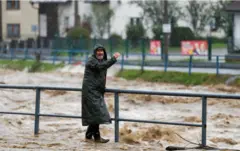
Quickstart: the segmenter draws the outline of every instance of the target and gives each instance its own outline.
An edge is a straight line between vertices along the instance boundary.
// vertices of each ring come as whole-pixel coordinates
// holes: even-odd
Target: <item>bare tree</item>
[[[145,22],[146,23],[151,24],[148,26],[152,27],[153,24],[153,26],[160,25],[160,26],[163,24],[164,20],[164,1],[160,0],[149,0],[144,1],[135,1],[131,3],[135,3],[144,10],[143,11],[142,17],[144,18]],[[177,20],[184,16],[183,12],[181,11],[181,7],[179,6],[177,1],[168,1],[168,20],[170,23],[170,20],[175,20],[175,24],[177,21]]]
[[[207,2],[205,1],[190,0],[187,5],[186,7],[188,15],[190,16],[189,20],[191,24],[193,30],[195,34],[195,35],[199,35],[199,32],[203,31],[205,26],[208,24],[211,17],[211,10]]]
[[[223,29],[226,35],[230,34],[229,33],[229,29],[230,31],[232,27],[232,19],[230,15],[225,11],[225,7],[226,7],[228,3],[229,5],[230,0],[219,0],[216,2],[211,2],[210,5],[211,3],[211,8],[213,12],[212,11],[212,15],[215,20],[216,31],[218,29]]]
[[[103,38],[104,34],[108,31],[111,17],[115,14],[114,13],[112,9],[110,8],[109,3],[93,3],[92,5],[92,9],[93,29],[95,26],[96,36],[99,38]]]
[[[79,12],[78,2],[80,1],[76,0],[74,2],[74,10],[75,22],[74,26],[76,27],[80,25],[80,16],[78,12]]]

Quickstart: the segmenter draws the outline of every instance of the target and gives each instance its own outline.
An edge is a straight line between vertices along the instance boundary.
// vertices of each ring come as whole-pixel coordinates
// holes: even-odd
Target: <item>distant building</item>
[[[31,4],[30,4],[28,0],[1,0],[0,3],[0,39],[5,41],[16,40],[24,40],[28,38],[36,38],[38,35],[38,9],[33,8]]]
[[[40,37],[46,37],[52,39],[57,33],[61,37],[65,37],[67,33],[68,29],[74,27],[76,13],[75,1],[73,0],[31,0],[33,4],[39,4],[39,31]],[[84,17],[92,15],[92,10],[91,3],[109,3],[110,7],[114,10],[114,16],[111,18],[109,30],[104,34],[104,38],[108,38],[108,33],[116,33],[120,35],[124,38],[126,37],[126,25],[130,23],[136,23],[142,21],[142,17],[143,11],[137,4],[130,2],[133,0],[79,0],[77,8],[78,8],[77,13],[80,17],[80,20],[83,21]],[[186,17],[183,19],[179,19],[177,23],[179,27],[180,26],[186,26],[191,28],[189,20],[185,20],[190,17]],[[218,30],[218,31],[210,33],[214,36],[220,37],[224,37],[224,33],[223,30]],[[183,11],[186,11],[185,5],[186,5],[188,0],[183,0],[179,1],[175,1],[182,7]],[[209,35],[209,24],[205,27],[205,31],[200,33],[204,36]],[[152,32],[150,28],[146,26],[147,32],[147,36],[152,38]],[[94,26],[94,22],[92,25],[93,29],[91,37],[95,37],[97,35]]]
[[[117,0],[82,0],[78,2],[78,14],[80,15],[81,21],[87,16],[91,16],[92,14],[92,9],[91,4],[94,3],[109,3],[110,7],[110,8],[114,10],[114,16],[111,18],[110,23],[111,24],[110,29],[110,33],[116,33],[122,36],[122,37],[126,37],[125,32],[125,28],[128,23],[132,20],[136,20],[140,19],[142,10],[135,4],[131,4],[130,5],[129,0],[121,0],[123,1]],[[75,18],[74,14],[75,8],[74,10],[75,5],[73,1],[68,4],[67,5],[63,3],[59,5],[58,14],[59,18],[59,33],[62,37],[66,36],[66,29],[70,28],[74,26]],[[95,37],[95,32],[96,32],[93,27],[93,30],[92,37]],[[107,38],[108,34],[106,33],[104,37]]]
[[[31,0],[31,3],[33,6],[37,4],[38,6],[39,29],[39,36],[45,38],[54,38],[56,34],[60,33],[59,32],[59,18],[62,16],[59,16],[59,9],[60,5],[64,4],[64,6],[68,7],[69,2],[72,2],[69,0]]]
[[[233,1],[226,7],[226,11],[227,11],[232,14],[233,21],[233,25],[232,29],[233,27],[232,33],[233,31],[232,36],[233,36],[232,39],[232,50],[233,52],[236,51],[240,52],[240,1]]]

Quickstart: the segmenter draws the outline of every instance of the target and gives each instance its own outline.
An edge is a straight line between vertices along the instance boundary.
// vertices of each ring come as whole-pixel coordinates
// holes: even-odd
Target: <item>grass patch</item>
[[[231,60],[225,59],[226,64],[227,63],[236,64],[240,64],[240,60]]]
[[[0,67],[5,69],[20,70],[25,70],[23,69],[27,68],[29,72],[44,72],[51,71],[64,66],[64,64],[63,63],[55,65],[48,63],[38,62],[30,60],[0,60]]]
[[[61,57],[67,57],[65,56],[69,57],[71,54],[73,58],[74,57],[82,56],[85,54],[82,52],[68,52],[64,50],[63,51],[53,52],[52,51],[51,56],[55,56],[55,54],[58,58],[58,56]]]
[[[199,73],[193,73],[190,75],[187,74],[189,73],[177,72],[171,72],[169,71],[165,73],[164,71],[144,71],[142,74],[140,70],[123,70],[116,75],[119,77],[120,77],[124,78],[128,80],[132,80],[139,79],[150,82],[160,82],[175,83],[187,85],[203,85],[220,84],[225,83],[226,80],[230,77],[232,77],[229,75],[220,75],[216,76],[215,74]]]
[[[212,46],[213,49],[226,48],[227,48],[227,44],[225,43],[213,43]]]

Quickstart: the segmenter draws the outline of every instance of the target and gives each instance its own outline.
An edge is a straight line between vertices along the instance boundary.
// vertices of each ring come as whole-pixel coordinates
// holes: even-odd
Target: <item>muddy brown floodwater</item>
[[[181,139],[178,135],[197,144],[201,143],[201,128],[178,126],[159,125],[139,123],[120,122],[120,143],[114,143],[114,122],[109,125],[101,125],[101,132],[103,136],[111,139],[110,143],[104,144],[96,144],[92,142],[85,142],[84,135],[86,128],[81,125],[81,119],[60,118],[48,117],[40,117],[40,128],[38,137],[33,135],[34,129],[34,116],[12,115],[0,115],[0,151],[24,151],[37,150],[46,151],[50,150],[89,151],[118,151],[122,150],[141,151],[150,150],[157,151],[164,150],[168,145],[186,147],[196,146]],[[126,118],[172,122],[201,123],[201,98],[158,96],[126,94],[120,94],[120,117]],[[207,144],[213,147],[233,149],[240,149],[240,100],[216,99],[208,99],[207,130]],[[0,82],[4,84],[29,85],[59,86],[80,88],[82,83],[83,74],[84,68],[80,66],[68,66],[60,70],[46,73],[29,73],[21,71],[6,70],[0,69]],[[201,86],[195,86],[189,87],[182,85],[162,83],[152,83],[139,80],[130,81],[112,76],[118,70],[113,67],[108,74],[107,88],[111,88],[162,91],[185,92],[233,94],[240,94],[240,90],[237,88],[223,85]],[[47,90],[41,92],[41,113],[50,114],[81,115],[81,92],[59,91],[53,91]],[[35,113],[35,90],[0,89],[0,111],[25,112]],[[105,98],[112,117],[114,117],[114,98],[112,93],[106,93]]]

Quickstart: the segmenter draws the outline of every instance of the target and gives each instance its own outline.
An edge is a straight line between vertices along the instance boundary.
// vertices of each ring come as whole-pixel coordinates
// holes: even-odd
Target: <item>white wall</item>
[[[69,28],[73,27],[74,25],[75,19],[74,15],[75,11],[74,6],[74,1],[71,1],[73,2],[67,4],[63,4],[59,5],[58,13],[59,23],[59,28],[60,36],[62,37],[66,36],[66,34],[64,24],[64,19],[65,17],[69,17]],[[81,19],[83,18],[84,14],[89,14],[91,11],[91,5],[88,3],[84,3],[84,1],[80,0],[78,3],[79,10],[79,14]]]
[[[240,13],[235,13],[234,18],[234,28],[233,32],[234,30],[234,36],[233,34],[234,38],[234,44],[239,50],[240,46]]]
[[[7,24],[20,24],[20,33],[21,39],[33,38],[37,37],[38,33],[37,31],[36,33],[32,31],[32,25],[38,25],[38,9],[37,9],[32,8],[32,6],[29,2],[29,0],[21,0],[20,3],[20,9],[18,10],[7,10],[6,7],[6,0],[2,0],[2,32],[3,40],[9,40],[9,38],[7,36]]]
[[[140,9],[136,4],[129,4],[129,0],[122,0],[122,2],[120,6],[117,1],[111,1],[111,5],[110,5],[113,10],[114,8],[114,13],[115,13],[111,20],[111,33],[116,33],[120,35],[124,38],[126,37],[126,25],[131,21],[129,20],[133,17],[141,17],[142,11],[141,7]]]

